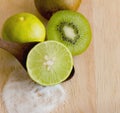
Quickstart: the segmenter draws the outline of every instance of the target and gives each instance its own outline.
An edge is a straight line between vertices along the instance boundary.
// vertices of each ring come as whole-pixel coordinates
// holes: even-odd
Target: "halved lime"
[[[54,85],[59,83],[67,79],[71,72],[73,67],[73,59],[71,53],[68,48],[61,43],[56,41],[48,41],[37,44],[34,48],[33,46],[33,48],[29,53],[27,57],[27,65],[26,63],[27,70],[29,74],[32,79],[33,80],[39,84],[44,85],[42,86]]]

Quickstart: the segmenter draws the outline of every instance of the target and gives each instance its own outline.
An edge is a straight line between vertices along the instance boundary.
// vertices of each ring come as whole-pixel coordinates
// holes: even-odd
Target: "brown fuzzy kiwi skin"
[[[60,10],[71,10],[75,11],[79,8],[81,1],[82,0],[34,0],[35,5],[38,11],[41,15],[47,19],[51,19],[49,18],[56,12]]]

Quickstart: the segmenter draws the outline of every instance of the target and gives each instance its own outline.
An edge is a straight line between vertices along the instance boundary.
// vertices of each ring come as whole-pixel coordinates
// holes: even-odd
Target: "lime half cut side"
[[[73,60],[72,55],[68,48],[61,43],[56,41],[47,41],[38,44],[33,48],[32,49],[29,53],[27,57],[27,63],[26,65],[28,73],[32,80],[33,80],[39,84],[45,86],[54,85],[60,83],[65,80],[67,79],[71,72],[73,67]]]

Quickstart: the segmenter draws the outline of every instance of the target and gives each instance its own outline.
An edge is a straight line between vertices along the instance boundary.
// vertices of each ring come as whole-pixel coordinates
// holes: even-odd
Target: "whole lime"
[[[3,40],[4,39],[10,41],[12,41],[20,43],[36,42],[40,42],[45,40],[45,34],[46,34],[44,25],[43,24],[35,15],[28,13],[20,13],[16,14],[8,18],[5,22],[3,26],[2,33]]]

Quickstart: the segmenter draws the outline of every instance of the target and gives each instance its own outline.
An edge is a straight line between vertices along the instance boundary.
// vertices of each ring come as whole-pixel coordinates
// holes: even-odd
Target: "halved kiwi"
[[[52,14],[59,10],[64,10],[62,9],[66,10],[64,9],[75,10],[73,11],[77,10],[81,2],[81,0],[34,0],[35,4],[35,5],[37,9],[41,14],[42,16],[48,19],[52,16]]]
[[[59,11],[54,14],[50,19],[47,26],[47,39],[50,40],[55,40],[60,42],[67,46],[71,52],[73,56],[76,55],[78,55],[85,51],[88,47],[91,41],[91,30],[90,25],[87,19],[81,14],[80,13],[68,10],[62,10],[64,11]]]

